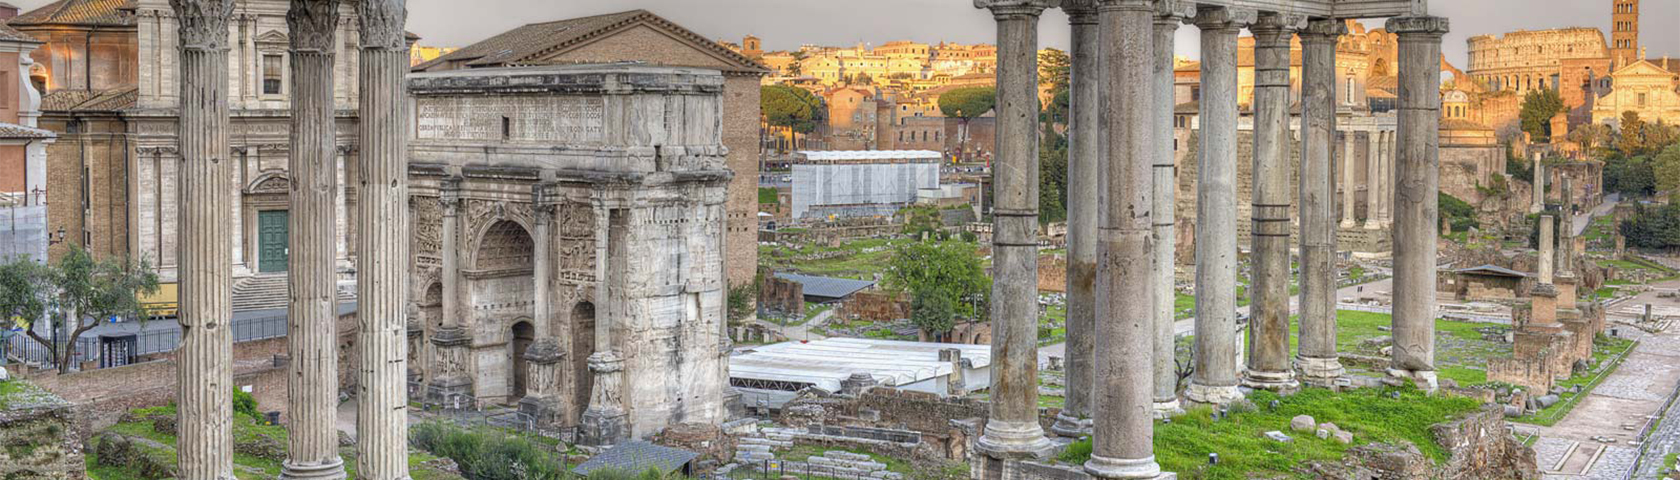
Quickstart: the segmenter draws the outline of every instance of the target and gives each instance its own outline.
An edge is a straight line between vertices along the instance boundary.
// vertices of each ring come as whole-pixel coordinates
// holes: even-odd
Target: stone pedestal
[[[527,394],[519,403],[519,410],[533,419],[536,423],[546,425],[555,423],[563,416],[564,408],[559,389],[559,383],[564,369],[570,368],[569,364],[562,363],[566,358],[555,339],[546,337],[537,339],[525,352],[524,357],[528,366],[526,383],[527,387]]]
[[[609,350],[597,352],[588,358],[590,371],[594,375],[592,396],[589,408],[583,414],[580,420],[579,444],[597,446],[613,445],[630,438],[631,433],[627,415],[621,394],[624,364],[623,359],[613,352]]]
[[[433,364],[435,370],[431,376],[431,382],[426,389],[426,400],[431,403],[439,404],[451,408],[465,407],[457,402],[471,401],[473,390],[472,381],[465,368],[468,363],[472,339],[462,327],[447,327],[436,330],[431,338],[435,358]]]

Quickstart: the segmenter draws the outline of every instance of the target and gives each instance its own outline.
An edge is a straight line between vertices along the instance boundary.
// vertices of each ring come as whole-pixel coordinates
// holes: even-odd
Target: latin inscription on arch
[[[417,102],[418,118],[417,137],[421,139],[454,139],[496,141],[513,141],[570,145],[597,145],[603,143],[605,103],[603,98],[550,96],[540,97],[476,97],[441,96],[420,98]]]

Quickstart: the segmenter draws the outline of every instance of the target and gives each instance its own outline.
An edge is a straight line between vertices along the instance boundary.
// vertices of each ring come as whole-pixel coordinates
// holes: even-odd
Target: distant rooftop
[[[803,295],[836,299],[843,299],[857,292],[874,286],[875,282],[863,280],[816,276],[788,273],[776,273],[774,277],[795,282],[802,284]]]
[[[1528,278],[1528,274],[1510,269],[1489,264],[1458,270],[1454,273],[1494,276],[1518,278]]]
[[[939,351],[945,349],[959,349],[968,368],[984,368],[990,365],[991,349],[989,345],[930,343],[858,338],[831,338],[810,342],[788,342],[758,347],[730,359],[730,377],[736,378],[804,383],[832,392],[840,391],[842,382],[855,373],[867,373],[883,386],[902,386],[950,374],[952,370],[951,363],[939,361]]]
[[[641,474],[650,470],[657,470],[662,476],[678,472],[686,465],[699,456],[696,452],[660,446],[641,440],[633,440],[616,446],[590,459],[572,470],[577,475],[587,475],[599,471],[610,471],[624,473],[636,478],[641,478]],[[687,475],[688,470],[679,472]]]
[[[858,161],[881,160],[923,160],[938,161],[944,159],[941,152],[926,150],[860,150],[858,151],[799,151],[799,155],[810,161]]]

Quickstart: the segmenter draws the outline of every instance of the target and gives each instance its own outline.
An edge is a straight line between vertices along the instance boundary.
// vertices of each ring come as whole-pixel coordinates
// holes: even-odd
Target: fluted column
[[[283,479],[337,479],[346,477],[339,454],[336,415],[339,394],[336,288],[337,167],[334,115],[334,46],[339,14],[339,0],[292,0],[288,17],[291,47],[291,128],[289,169],[294,186],[290,198],[288,279],[290,286],[288,352],[291,358],[288,380],[289,446],[282,470]]]
[[[620,322],[625,310],[624,299],[625,280],[629,254],[627,250],[629,210],[612,208],[607,206],[604,192],[596,192],[599,197],[595,207],[596,231],[596,306],[602,306],[594,331],[595,351],[586,359],[592,376],[591,393],[588,406],[580,418],[579,443],[594,446],[614,445],[632,435],[622,397],[622,381],[624,361],[615,351],[613,340],[613,330]]]
[[[977,446],[988,458],[999,459],[1046,456],[1052,447],[1037,420],[1037,241],[1039,183],[1037,121],[1039,113],[1037,55],[1038,18],[1044,9],[1057,2],[1041,0],[975,0],[974,6],[991,10],[997,25],[997,120],[994,201],[994,280],[991,314],[993,327],[990,417]]]
[[[1237,119],[1237,37],[1244,25],[1254,23],[1256,12],[1239,8],[1201,7],[1194,22],[1201,30],[1202,84],[1196,239],[1196,335],[1195,370],[1185,397],[1194,403],[1224,404],[1244,397],[1238,389],[1237,329],[1235,296],[1237,253],[1236,235]]]
[[[1254,145],[1253,149],[1252,230],[1253,274],[1248,364],[1243,377],[1243,384],[1253,388],[1273,390],[1295,390],[1299,385],[1295,379],[1289,349],[1291,258],[1290,251],[1292,193],[1289,186],[1291,175],[1289,158],[1290,58],[1291,38],[1303,26],[1307,18],[1296,15],[1268,13],[1261,16],[1251,29],[1255,39]]]
[[[231,299],[233,252],[229,239],[236,235],[228,213],[234,206],[234,163],[228,156],[229,107],[226,87],[228,26],[234,0],[171,0],[179,26],[179,149],[181,157],[178,196],[179,321],[183,335],[178,354],[178,475],[185,480],[232,479],[232,370]]]
[[[1341,202],[1342,216],[1340,228],[1353,228],[1358,225],[1356,217],[1356,186],[1357,176],[1354,169],[1355,147],[1357,132],[1352,130],[1342,131],[1342,142],[1343,152],[1339,163],[1342,170],[1341,186]]]
[[[552,326],[554,321],[552,309],[551,276],[552,223],[555,207],[548,199],[545,191],[551,184],[545,183],[534,186],[535,242],[533,257],[534,298],[533,317],[535,339],[523,355],[528,362],[525,397],[520,400],[520,410],[543,424],[549,424],[558,419],[562,411],[559,389],[564,355]]]
[[[1346,33],[1345,23],[1334,20],[1312,20],[1299,35],[1303,51],[1302,133],[1299,190],[1301,237],[1298,361],[1305,383],[1317,386],[1328,385],[1344,373],[1337,354],[1335,266],[1336,234],[1334,141],[1336,137],[1336,49],[1339,36]]]
[[[1380,228],[1377,211],[1380,207],[1380,202],[1382,175],[1382,151],[1384,131],[1374,130],[1369,132],[1366,140],[1367,152],[1365,156],[1365,162],[1367,166],[1366,178],[1367,188],[1366,193],[1367,207],[1364,228],[1374,230]]]
[[[1157,0],[1154,26],[1152,89],[1154,114],[1150,117],[1156,136],[1153,147],[1153,236],[1155,244],[1152,280],[1154,284],[1152,370],[1153,408],[1157,416],[1168,416],[1181,410],[1177,396],[1175,282],[1176,258],[1175,206],[1176,183],[1174,111],[1176,106],[1174,66],[1174,49],[1176,32],[1183,21],[1195,15],[1195,4],[1180,0]]]
[[[1399,36],[1399,99],[1396,213],[1394,236],[1393,322],[1394,344],[1390,375],[1410,379],[1428,391],[1436,388],[1434,332],[1436,312],[1439,164],[1439,87],[1441,39],[1448,29],[1448,20],[1440,17],[1415,16],[1389,19],[1387,28]]]
[[[1530,209],[1530,213],[1538,213],[1544,210],[1545,200],[1545,178],[1544,173],[1545,167],[1542,162],[1542,154],[1539,152],[1532,152],[1533,157],[1531,170],[1532,180],[1532,200]]]
[[[1148,0],[1102,0],[1099,7],[1101,52],[1105,98],[1102,130],[1106,135],[1105,192],[1099,247],[1101,257],[1098,269],[1099,310],[1104,321],[1097,324],[1096,375],[1100,386],[1093,394],[1093,406],[1096,412],[1092,455],[1083,467],[1096,478],[1153,478],[1162,473],[1153,453],[1153,403],[1154,297],[1153,181],[1155,131],[1151,126],[1153,95],[1154,50],[1153,41],[1154,5]]]
[[[460,253],[459,243],[460,229],[459,213],[461,208],[460,194],[462,177],[452,176],[443,181],[439,198],[442,214],[442,300],[441,325],[430,337],[433,355],[426,395],[428,401],[452,406],[472,391],[472,383],[466,369],[471,339],[463,325],[463,293],[461,288]]]
[[[1382,131],[1381,135],[1380,152],[1380,193],[1375,197],[1379,206],[1377,215],[1379,228],[1386,229],[1391,227],[1393,218],[1394,182],[1394,146],[1395,136],[1393,131]]]
[[[1051,429],[1057,435],[1075,437],[1091,433],[1091,394],[1095,380],[1093,373],[1095,326],[1095,283],[1101,191],[1103,134],[1100,128],[1101,77],[1099,57],[1096,0],[1068,0],[1061,7],[1068,15],[1072,33],[1070,54],[1072,66],[1067,180],[1069,191],[1067,206],[1068,220],[1067,305],[1066,332],[1065,403]]]
[[[407,145],[408,141],[406,97],[403,80],[409,66],[404,27],[406,19],[406,0],[361,0],[357,5],[360,26],[359,95],[360,184],[357,191],[359,216],[357,260],[359,376],[358,381],[358,478],[365,480],[399,480],[408,478],[405,308],[408,296],[409,230]]]
[[[1578,318],[1580,312],[1577,307],[1579,279],[1574,270],[1574,243],[1573,222],[1574,198],[1571,179],[1565,175],[1560,180],[1561,206],[1562,212],[1559,216],[1558,230],[1554,258],[1556,273],[1555,283],[1558,287],[1559,297],[1558,306],[1566,317]]]

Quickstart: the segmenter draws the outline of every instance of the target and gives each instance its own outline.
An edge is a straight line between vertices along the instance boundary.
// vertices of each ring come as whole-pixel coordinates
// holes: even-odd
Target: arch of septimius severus
[[[990,417],[978,444],[975,478],[1016,478],[1025,475],[1014,460],[1045,455],[1052,448],[1037,420],[1036,326],[1037,124],[1037,24],[1044,9],[1062,7],[1072,23],[1072,125],[1070,130],[1068,402],[1052,431],[1064,434],[1092,433],[1096,444],[1086,472],[1101,478],[1155,478],[1163,475],[1152,453],[1152,422],[1155,414],[1179,408],[1173,371],[1172,250],[1173,162],[1173,34],[1182,22],[1200,28],[1202,57],[1197,174],[1195,370],[1184,399],[1195,404],[1225,404],[1242,398],[1239,386],[1280,390],[1333,383],[1344,373],[1336,357],[1334,267],[1337,229],[1347,218],[1337,204],[1335,169],[1337,153],[1337,38],[1346,33],[1344,19],[1389,17],[1388,30],[1398,35],[1399,100],[1393,162],[1392,222],[1395,260],[1393,377],[1435,389],[1434,344],[1441,41],[1449,23],[1427,14],[1427,0],[974,0],[975,7],[989,9],[997,22],[998,70],[995,254],[993,371]],[[1246,27],[1255,35],[1253,212],[1254,302],[1248,355],[1239,357],[1236,314],[1237,226],[1238,33]],[[1290,186],[1290,41],[1297,34],[1303,44],[1299,184]],[[1301,254],[1301,325],[1299,351],[1288,352],[1290,247]],[[1293,228],[1300,230],[1299,245],[1291,245]]]

